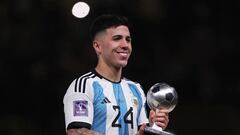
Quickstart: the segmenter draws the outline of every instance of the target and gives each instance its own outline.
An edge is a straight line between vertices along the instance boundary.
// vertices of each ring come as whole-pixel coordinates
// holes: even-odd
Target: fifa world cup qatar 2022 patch
[[[73,112],[74,114],[72,115],[77,116],[88,116],[88,101],[84,100],[76,100],[78,101],[73,101]]]

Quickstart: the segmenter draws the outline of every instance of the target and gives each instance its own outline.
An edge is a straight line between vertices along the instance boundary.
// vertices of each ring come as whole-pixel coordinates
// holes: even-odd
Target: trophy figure
[[[169,112],[171,112],[175,107],[177,103],[178,96],[174,88],[170,86],[165,83],[157,83],[151,87],[147,94],[147,103],[150,109],[156,111],[156,109],[165,109]],[[157,126],[153,121],[153,125],[149,126],[148,125],[145,129],[145,132],[152,135],[172,135],[174,134],[164,131],[161,127]]]

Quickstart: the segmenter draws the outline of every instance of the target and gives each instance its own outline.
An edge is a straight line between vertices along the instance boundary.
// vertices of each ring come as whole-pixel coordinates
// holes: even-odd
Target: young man
[[[157,125],[165,129],[168,123],[168,114],[164,109],[156,112],[150,111],[149,121],[147,118],[145,107],[146,99],[142,89],[138,83],[128,80],[122,77],[122,70],[127,64],[132,51],[131,41],[131,37],[129,29],[128,20],[124,17],[112,15],[102,15],[95,20],[91,28],[91,32],[93,40],[92,45],[96,52],[98,59],[97,67],[91,71],[74,80],[69,87],[64,97],[64,107],[67,135],[97,135],[101,134],[112,135],[143,135],[146,124],[147,123],[155,121]]]

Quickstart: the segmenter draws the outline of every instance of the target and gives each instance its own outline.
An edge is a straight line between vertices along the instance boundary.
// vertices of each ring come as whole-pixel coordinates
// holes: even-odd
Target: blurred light
[[[72,9],[72,13],[75,17],[79,18],[83,18],[87,16],[90,10],[90,8],[88,4],[84,2],[78,2],[75,4],[74,5]]]

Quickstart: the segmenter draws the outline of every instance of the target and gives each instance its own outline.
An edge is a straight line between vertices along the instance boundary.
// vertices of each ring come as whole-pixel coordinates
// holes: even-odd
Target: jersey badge
[[[133,106],[137,107],[138,105],[138,101],[137,97],[132,97],[132,100]]]
[[[74,111],[73,109],[74,115],[75,116],[88,116],[88,101],[84,100],[76,100],[78,101],[73,101],[73,105]]]

